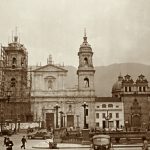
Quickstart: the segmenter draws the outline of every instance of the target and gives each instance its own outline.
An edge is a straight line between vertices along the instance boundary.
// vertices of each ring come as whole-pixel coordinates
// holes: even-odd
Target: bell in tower
[[[93,90],[94,92],[94,78],[95,70],[93,66],[92,58],[93,54],[92,49],[88,42],[87,41],[86,30],[85,30],[83,40],[83,42],[80,46],[78,54],[79,58],[79,64],[77,72],[78,78],[78,89],[81,90]]]

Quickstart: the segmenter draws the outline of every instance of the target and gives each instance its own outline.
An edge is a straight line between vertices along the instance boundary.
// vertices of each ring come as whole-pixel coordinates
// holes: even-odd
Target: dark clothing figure
[[[22,144],[21,149],[24,148],[25,150],[25,143],[27,142],[25,136],[23,136],[23,138],[21,140]]]
[[[8,137],[4,137],[4,146],[6,146],[7,138]]]
[[[13,145],[14,145],[12,141],[8,138],[6,142],[6,150],[12,150]]]

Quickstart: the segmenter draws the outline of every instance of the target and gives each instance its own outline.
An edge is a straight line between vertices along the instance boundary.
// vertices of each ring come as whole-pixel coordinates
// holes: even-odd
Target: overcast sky
[[[0,44],[7,46],[8,40],[11,41],[11,35],[13,30],[14,32],[17,25],[21,41],[28,50],[29,56],[29,65],[35,65],[40,62],[44,65],[45,64],[49,54],[52,54],[54,62],[69,65],[78,66],[78,58],[77,53],[83,40],[84,29],[86,26],[88,41],[91,45],[94,53],[93,60],[95,66],[107,65],[115,63],[130,62],[136,62],[150,65],[150,0],[0,0]]]

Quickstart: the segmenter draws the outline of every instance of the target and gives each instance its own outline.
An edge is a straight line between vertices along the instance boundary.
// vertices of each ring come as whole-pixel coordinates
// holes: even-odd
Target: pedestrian
[[[21,138],[22,146],[21,144],[21,149],[24,148],[25,150],[25,144],[27,141],[24,135],[22,139]]]
[[[6,146],[7,138],[5,135],[4,140],[4,146]]]
[[[14,145],[12,141],[8,138],[7,137],[6,146],[6,150],[12,150],[13,145]]]
[[[148,142],[146,138],[147,137],[143,137],[142,139],[143,141],[143,145],[142,150],[148,150]]]

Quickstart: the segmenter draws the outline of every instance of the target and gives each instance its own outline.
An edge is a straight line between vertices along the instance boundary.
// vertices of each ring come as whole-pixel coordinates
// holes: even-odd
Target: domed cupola
[[[122,88],[122,82],[123,78],[120,74],[118,77],[118,81],[115,82],[112,88],[112,97],[120,97],[120,93]]]

